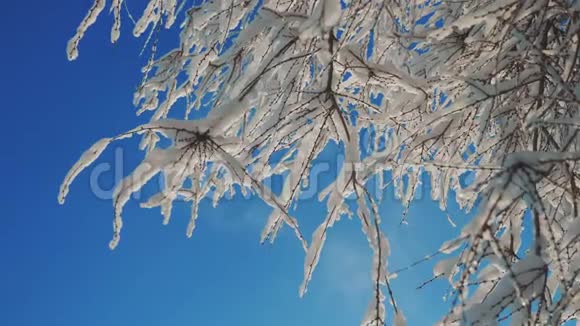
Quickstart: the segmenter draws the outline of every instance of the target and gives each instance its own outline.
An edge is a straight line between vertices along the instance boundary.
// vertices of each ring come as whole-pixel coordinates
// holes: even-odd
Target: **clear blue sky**
[[[90,170],[82,174],[73,186],[66,205],[59,206],[56,199],[59,185],[66,172],[84,150],[100,137],[117,134],[146,120],[135,117],[132,105],[132,92],[140,80],[139,68],[145,62],[138,55],[143,40],[133,40],[125,24],[119,45],[108,44],[111,17],[106,14],[81,44],[79,60],[71,63],[66,60],[65,44],[93,0],[4,2],[0,16],[2,73],[1,79],[2,113],[0,168],[3,173],[0,195],[2,207],[0,234],[0,325],[116,326],[121,325],[358,325],[371,298],[369,272],[370,252],[357,220],[343,220],[332,230],[307,295],[302,300],[297,295],[303,272],[303,253],[287,228],[273,246],[259,244],[259,234],[270,209],[258,200],[235,198],[214,208],[204,201],[193,238],[186,239],[187,210],[185,206],[177,206],[169,226],[162,226],[159,211],[138,209],[135,200],[126,207],[122,242],[113,253],[106,247],[111,235],[112,202],[97,198],[89,189]],[[402,207],[393,200],[392,192],[387,192],[381,207],[384,229],[390,238],[393,252],[390,266],[401,267],[431,252],[459,230],[452,228],[435,203],[427,198],[420,199],[410,211],[409,226],[400,226]],[[441,280],[419,292],[414,288],[431,275],[432,262],[399,276],[393,283],[395,294],[411,325],[428,325],[437,320],[448,306],[441,298],[448,284]],[[125,141],[107,151],[97,164],[112,163],[116,147],[124,150],[124,169],[127,174],[142,156],[135,141]],[[324,217],[325,207],[310,199],[301,205],[298,215],[308,235]],[[114,179],[112,173],[105,173],[100,180],[102,187],[110,187]],[[460,225],[466,217],[453,209]],[[175,38],[175,34],[165,33],[166,41]],[[332,160],[332,153],[328,152],[322,160]]]

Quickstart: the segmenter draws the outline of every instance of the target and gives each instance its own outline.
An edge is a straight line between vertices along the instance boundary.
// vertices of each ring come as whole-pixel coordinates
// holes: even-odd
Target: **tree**
[[[283,224],[292,228],[306,253],[301,296],[306,291],[330,228],[344,215],[355,215],[360,219],[374,257],[372,266],[373,298],[362,325],[384,325],[387,299],[392,307],[396,326],[406,323],[389,287],[393,276],[388,270],[389,242],[381,230],[376,196],[367,189],[375,181],[383,188],[392,186],[405,206],[411,205],[424,174],[430,176],[431,195],[445,211],[449,200],[455,200],[466,212],[476,207],[477,213],[457,238],[442,245],[439,254],[450,255],[437,263],[433,277],[449,280],[452,310],[440,320],[442,324],[494,324],[504,320],[514,325],[532,324],[555,325],[580,318],[580,253],[578,204],[580,75],[577,62],[580,48],[580,2],[573,0],[475,0],[471,1],[361,0],[304,0],[282,1],[258,0],[203,1],[151,0],[132,30],[136,38],[148,31],[152,56],[144,70],[144,79],[134,95],[138,113],[151,113],[150,122],[112,138],[103,138],[83,154],[64,179],[58,199],[62,203],[74,178],[97,158],[113,140],[140,135],[146,156],[140,165],[118,185],[113,198],[114,214],[112,249],[118,245],[122,226],[121,212],[130,195],[159,173],[164,176],[164,189],[141,206],[160,207],[166,224],[170,219],[172,203],[179,198],[191,202],[191,216],[186,235],[193,235],[200,200],[211,193],[215,203],[234,189],[254,192],[273,208],[261,239],[273,241]],[[340,145],[346,155],[335,182],[319,194],[329,210],[310,240],[302,234],[292,209],[310,172],[311,163],[331,141]],[[66,48],[70,61],[78,56],[79,42],[106,6],[106,0],[96,0]],[[161,28],[170,28],[179,21],[179,45],[157,57],[157,37]],[[124,0],[112,0],[110,7],[114,18],[110,41],[117,42],[121,28]],[[280,195],[272,193],[266,182],[272,175],[284,175],[284,187]],[[209,109],[202,119],[193,119],[192,111]],[[160,138],[170,139],[171,146],[161,146]],[[356,201],[356,211],[351,211],[348,200]]]

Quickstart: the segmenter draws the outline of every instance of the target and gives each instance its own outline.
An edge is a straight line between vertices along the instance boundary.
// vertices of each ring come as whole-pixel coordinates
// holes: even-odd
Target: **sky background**
[[[135,117],[131,94],[142,78],[138,71],[147,58],[138,56],[144,40],[131,37],[129,20],[125,20],[120,42],[114,46],[109,43],[109,30],[112,19],[107,10],[81,43],[79,59],[73,63],[66,60],[65,45],[93,0],[63,1],[32,1],[4,2],[0,15],[2,74],[0,80],[2,102],[0,167],[3,174],[0,195],[2,208],[0,234],[0,325],[100,325],[359,325],[372,296],[370,274],[371,252],[357,220],[344,219],[332,229],[306,296],[300,300],[297,291],[303,276],[304,253],[288,228],[284,229],[274,245],[259,245],[259,236],[270,210],[261,200],[236,197],[213,208],[207,200],[202,203],[197,227],[191,240],[186,238],[185,231],[189,216],[186,205],[177,205],[169,225],[163,227],[159,210],[139,209],[137,199],[127,204],[121,243],[114,252],[107,248],[112,232],[112,209],[110,200],[99,198],[91,189],[90,176],[101,170],[99,186],[107,191],[122,174],[128,174],[142,157],[135,140],[124,141],[111,146],[95,164],[78,177],[64,206],[57,204],[58,187],[69,168],[88,147],[100,138],[117,134],[146,121],[146,117]],[[409,212],[408,225],[400,225],[403,209],[388,190],[380,207],[385,231],[391,242],[390,268],[402,267],[436,250],[442,242],[460,231],[449,224],[436,203],[425,197],[417,201]],[[401,274],[392,284],[397,300],[411,325],[429,325],[439,319],[450,305],[441,299],[447,288],[446,281],[438,281],[419,291],[414,288],[433,275],[431,262]],[[308,239],[325,214],[325,206],[311,199],[302,202],[297,215]],[[453,206],[450,213],[459,225],[468,218]],[[318,161],[333,164],[335,152],[327,151]],[[176,33],[166,32],[161,35],[169,44],[177,39]],[[121,168],[107,171],[122,153]],[[320,176],[321,184],[332,177],[331,171]],[[142,196],[152,193],[156,185],[148,185]]]

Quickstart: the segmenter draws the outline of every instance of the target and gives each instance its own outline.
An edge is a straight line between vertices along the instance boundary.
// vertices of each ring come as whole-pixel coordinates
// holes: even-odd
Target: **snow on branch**
[[[580,98],[580,3],[572,0],[377,1],[302,0],[298,1],[246,0],[208,1],[149,0],[133,26],[132,35],[158,37],[158,29],[178,26],[179,41],[174,48],[158,56],[156,42],[150,44],[152,54],[133,100],[138,112],[150,121],[117,137],[102,139],[85,152],[65,177],[58,198],[63,203],[72,181],[104,151],[111,142],[139,134],[146,154],[140,165],[118,185],[114,195],[114,232],[110,247],[118,246],[121,233],[123,208],[131,194],[157,175],[163,175],[164,188],[141,206],[148,208],[160,207],[166,224],[170,219],[173,202],[179,198],[192,202],[191,216],[186,235],[193,235],[200,200],[211,195],[215,205],[227,193],[252,191],[273,208],[260,239],[273,241],[284,224],[291,228],[305,251],[304,276],[299,295],[305,294],[332,226],[344,216],[357,216],[373,253],[371,280],[374,291],[362,325],[405,324],[405,318],[389,283],[396,279],[388,270],[389,240],[380,226],[379,195],[369,192],[370,183],[379,180],[380,191],[390,186],[408,210],[423,182],[428,181],[432,197],[444,212],[453,199],[466,211],[475,209],[477,213],[456,238],[422,261],[449,254],[435,266],[434,277],[419,287],[444,278],[450,283],[451,310],[440,321],[446,325],[492,325],[508,319],[514,325],[532,324],[553,325],[579,319],[580,226],[578,209]],[[329,209],[309,240],[299,228],[300,216],[293,216],[316,159],[333,142],[345,154],[335,181],[318,196]],[[106,6],[107,0],[96,0],[66,47],[69,60],[77,59],[80,42]],[[123,0],[111,0],[113,19],[111,42],[117,42],[123,26]],[[282,192],[275,195],[265,181],[278,174],[284,181]],[[162,138],[172,141],[169,147],[160,146]]]

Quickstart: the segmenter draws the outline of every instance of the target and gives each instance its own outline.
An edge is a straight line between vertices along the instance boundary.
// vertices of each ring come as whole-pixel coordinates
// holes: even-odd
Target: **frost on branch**
[[[578,220],[579,102],[580,4],[572,0],[376,1],[305,0],[288,2],[264,0],[201,1],[149,0],[132,28],[133,36],[147,35],[152,54],[134,98],[138,113],[150,121],[120,136],[100,141],[88,150],[66,175],[58,199],[62,203],[74,178],[100,155],[111,141],[139,134],[146,158],[117,188],[114,199],[114,233],[111,248],[118,244],[122,225],[121,212],[131,193],[160,173],[166,182],[160,192],[141,205],[146,208],[160,207],[165,223],[170,222],[172,203],[180,198],[192,204],[186,235],[191,236],[197,221],[199,201],[209,196],[216,205],[227,192],[253,192],[273,208],[261,235],[261,241],[273,241],[284,225],[289,226],[305,250],[304,277],[299,293],[305,295],[333,225],[345,216],[357,216],[374,257],[371,266],[372,298],[362,325],[406,324],[391,287],[388,259],[391,248],[379,221],[385,218],[377,208],[381,195],[370,192],[370,182],[378,184],[380,191],[390,186],[406,208],[402,222],[407,222],[406,212],[425,181],[430,185],[431,196],[445,213],[452,199],[466,211],[477,210],[458,237],[442,245],[436,255],[448,255],[436,263],[432,281],[448,280],[451,289],[445,295],[452,308],[441,320],[441,324],[492,324],[507,320],[514,325],[531,324],[553,325],[580,318],[580,283],[576,280],[580,269],[580,224]],[[333,142],[345,154],[335,181],[319,193],[328,210],[309,240],[303,235],[294,212],[311,172],[313,161]],[[77,58],[79,42],[108,2],[96,0],[66,48],[70,60]],[[179,30],[179,44],[162,55],[156,53],[157,30],[173,26]],[[111,0],[112,21],[111,40],[117,42],[122,26],[124,1]],[[282,193],[274,194],[265,182],[274,176],[283,176]],[[162,137],[171,140],[171,146],[162,148]]]

